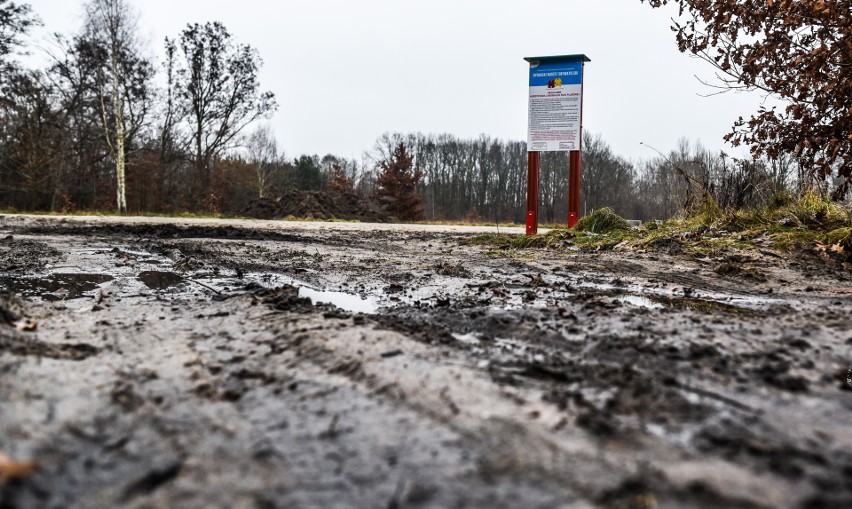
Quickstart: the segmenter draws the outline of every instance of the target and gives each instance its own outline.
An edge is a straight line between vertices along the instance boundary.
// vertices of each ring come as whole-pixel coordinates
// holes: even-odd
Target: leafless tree
[[[176,46],[180,57],[175,59],[176,67],[175,79],[176,99],[186,113],[193,144],[196,177],[200,180],[200,193],[205,196],[210,191],[213,161],[228,149],[233,148],[241,132],[250,124],[258,119],[270,117],[278,107],[272,92],[261,92],[257,74],[262,64],[262,60],[256,50],[250,46],[237,44],[222,23],[214,22],[203,25],[190,23],[181,33],[176,43],[167,39],[167,48]]]
[[[31,27],[40,23],[38,18],[33,15],[31,8],[27,3],[22,4],[13,2],[7,0],[0,0],[0,78],[9,71],[10,64],[6,59],[21,46],[21,37],[26,34]]]
[[[264,198],[267,196],[277,170],[279,161],[278,145],[273,130],[267,123],[259,127],[248,137],[247,144],[248,161],[255,169],[255,183],[257,190],[258,198]]]
[[[94,83],[100,104],[101,123],[104,133],[104,139],[115,164],[117,209],[121,212],[127,211],[126,188],[126,171],[128,142],[143,128],[150,105],[150,81],[153,75],[153,68],[149,60],[142,55],[142,44],[138,35],[138,15],[127,0],[90,0],[86,7],[86,19],[84,32],[77,42],[78,52],[102,64],[95,67]]]

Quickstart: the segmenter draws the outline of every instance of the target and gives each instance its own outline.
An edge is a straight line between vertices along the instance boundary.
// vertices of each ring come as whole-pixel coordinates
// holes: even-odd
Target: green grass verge
[[[799,250],[815,252],[829,252],[852,261],[852,207],[838,205],[813,193],[807,193],[796,199],[781,197],[765,207],[745,210],[723,210],[710,200],[669,220],[662,222],[650,222],[639,228],[630,228],[627,222],[609,209],[601,209],[585,217],[572,229],[555,229],[545,234],[529,236],[495,235],[482,235],[472,238],[471,242],[495,246],[500,249],[540,249],[579,248],[589,250],[604,250],[616,248],[628,250],[676,250],[698,254],[713,255],[733,249],[765,249],[780,252]]]

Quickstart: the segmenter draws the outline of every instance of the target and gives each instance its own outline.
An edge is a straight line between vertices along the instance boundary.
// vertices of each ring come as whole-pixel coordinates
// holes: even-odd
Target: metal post
[[[583,141],[582,137],[583,127],[583,108],[584,94],[581,94],[580,113],[580,129],[579,150],[571,151],[569,156],[570,160],[569,189],[569,203],[568,228],[572,228],[579,222],[581,207],[580,199],[581,191],[581,171],[582,149]],[[581,86],[583,86],[585,73],[581,73]],[[585,68],[585,62],[589,60],[585,57],[582,64]]]
[[[573,228],[579,220],[581,207],[580,202],[581,172],[581,150],[570,151],[569,200],[568,227]]]
[[[526,235],[533,235],[537,233],[538,225],[538,206],[539,184],[540,162],[540,152],[528,152],[528,187],[527,204]]]

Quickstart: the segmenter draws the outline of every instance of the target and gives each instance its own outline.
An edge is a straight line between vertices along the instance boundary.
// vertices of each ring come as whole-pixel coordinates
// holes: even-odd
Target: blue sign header
[[[582,85],[583,61],[550,61],[538,62],[534,60],[530,62],[530,87],[545,87],[552,86],[557,79],[561,85]]]

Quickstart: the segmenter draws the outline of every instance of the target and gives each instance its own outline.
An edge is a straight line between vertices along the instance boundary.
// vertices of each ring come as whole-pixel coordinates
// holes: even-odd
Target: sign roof
[[[526,57],[523,59],[529,62],[530,61],[548,62],[555,61],[560,61],[567,62],[574,61],[591,62],[591,59],[584,54],[572,54],[570,55],[540,56],[541,57]]]

